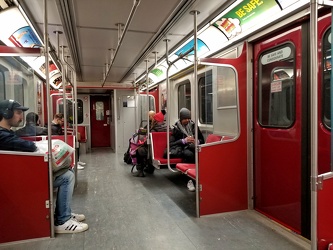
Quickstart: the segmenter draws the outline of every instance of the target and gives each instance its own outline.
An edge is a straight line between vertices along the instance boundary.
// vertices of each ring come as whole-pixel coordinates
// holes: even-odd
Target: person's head
[[[62,113],[58,113],[54,115],[54,117],[53,122],[62,126],[63,126],[64,122],[64,115]]]
[[[4,100],[0,102],[0,119],[1,125],[8,129],[11,127],[18,127],[21,122],[22,122],[23,118],[23,112],[29,109],[30,108],[22,106],[19,102],[12,100]]]
[[[154,114],[155,116],[155,111],[152,111],[152,110],[148,112],[149,120],[150,121],[154,120],[153,119]]]
[[[38,114],[37,114],[33,112],[29,112],[26,116],[26,122],[27,124],[31,124],[38,125],[39,118]]]
[[[182,125],[185,126],[188,124],[191,119],[191,115],[190,110],[189,110],[186,108],[182,108],[179,113],[179,119]]]

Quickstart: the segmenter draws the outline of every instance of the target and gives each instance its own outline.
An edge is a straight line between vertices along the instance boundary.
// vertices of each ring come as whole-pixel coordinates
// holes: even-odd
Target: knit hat
[[[156,113],[153,117],[154,120],[158,122],[163,122],[164,120],[164,116],[162,112],[157,112],[159,113]]]
[[[191,115],[190,111],[186,108],[182,108],[179,113],[179,118],[180,120],[187,119],[191,119]]]

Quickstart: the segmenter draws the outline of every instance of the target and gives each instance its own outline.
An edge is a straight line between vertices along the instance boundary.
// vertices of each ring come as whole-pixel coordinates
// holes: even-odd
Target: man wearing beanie
[[[179,120],[175,124],[170,137],[170,152],[181,152],[181,154],[174,157],[181,157],[185,163],[195,163],[195,123],[191,119],[191,111],[186,108],[182,108],[179,113]],[[204,138],[199,128],[198,129],[198,144],[204,144]],[[189,188],[190,192],[195,190],[194,185],[192,189]],[[190,180],[192,184],[193,185],[192,181]]]
[[[191,115],[189,110],[186,108],[182,108],[179,113],[179,119],[182,120],[187,119],[191,119]]]

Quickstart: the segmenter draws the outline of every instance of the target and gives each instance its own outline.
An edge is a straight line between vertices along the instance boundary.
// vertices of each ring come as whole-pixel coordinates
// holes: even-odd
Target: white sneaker
[[[82,166],[85,166],[87,164],[84,162],[79,161],[78,164]]]
[[[82,214],[71,213],[71,218],[76,220],[76,221],[80,222],[85,220],[85,216],[86,215]]]
[[[78,164],[77,167],[78,170],[83,170],[85,167]]]
[[[88,229],[88,224],[76,221],[76,220],[71,218],[63,224],[61,225],[55,226],[55,233],[77,233],[85,231]]]
[[[195,187],[192,180],[189,180],[187,184],[187,187],[189,191],[194,192],[195,191]]]

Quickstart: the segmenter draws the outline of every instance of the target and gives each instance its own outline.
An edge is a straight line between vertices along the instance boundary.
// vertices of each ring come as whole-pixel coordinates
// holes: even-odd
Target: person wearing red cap
[[[133,175],[137,177],[145,177],[144,172],[151,173],[153,173],[155,169],[154,167],[149,165],[147,157],[148,157],[148,146],[146,142],[142,146],[137,149],[136,154],[137,163],[136,167],[137,171]],[[166,132],[167,130],[167,125],[165,121],[164,120],[165,111],[163,109],[162,111],[154,114],[151,118],[151,123],[150,132]]]
[[[150,128],[150,132],[166,132],[167,130],[167,125],[165,121],[164,120],[165,111],[163,109],[162,111],[157,113],[153,116],[152,123],[152,127]]]

